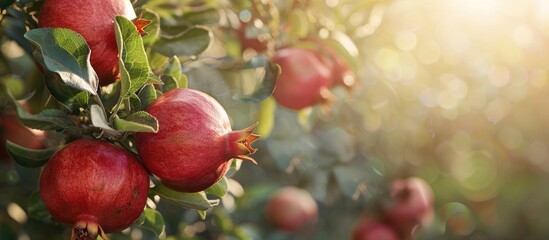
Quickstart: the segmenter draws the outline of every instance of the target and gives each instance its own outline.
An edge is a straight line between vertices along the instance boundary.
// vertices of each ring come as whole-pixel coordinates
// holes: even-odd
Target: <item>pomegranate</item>
[[[391,195],[394,199],[394,203],[392,205],[385,209],[385,215],[388,221],[392,222],[403,236],[411,237],[417,227],[430,224],[434,214],[433,209],[434,196],[430,186],[423,179],[415,177],[405,179],[398,179],[394,181],[391,186]]]
[[[21,146],[33,149],[41,149],[45,148],[44,141],[46,137],[46,132],[29,128],[23,125],[15,113],[11,112],[12,113],[0,113],[0,160],[5,160],[9,159],[5,146],[6,140],[9,140]]]
[[[174,190],[184,192],[196,192],[204,190],[216,183],[226,174],[232,162],[232,157],[250,161],[256,163],[253,159],[247,155],[256,151],[250,144],[260,137],[253,133],[255,125],[239,131],[232,131],[228,115],[220,104],[210,96],[200,91],[189,89],[174,89],[161,96],[145,110],[156,118],[159,124],[159,131],[155,133],[136,133],[136,148],[146,167],[168,187]]]
[[[105,232],[113,232],[122,230],[128,227],[139,217],[145,206],[149,187],[149,175],[132,153],[110,143],[99,141],[81,139],[68,144],[53,155],[46,165],[40,178],[40,192],[45,205],[54,219],[63,223],[73,224],[71,239],[95,239],[99,235],[105,240]]]
[[[267,50],[267,46],[265,42],[260,41],[257,36],[248,36],[251,35],[246,33],[249,31],[260,31],[257,29],[253,29],[255,28],[252,23],[253,21],[246,23],[242,21],[240,21],[240,28],[236,30],[236,33],[240,42],[242,50],[243,51],[247,49],[252,49],[259,53],[263,52]]]
[[[64,28],[68,28],[80,34],[87,42],[91,50],[91,63],[98,76],[101,85],[106,85],[115,81],[119,78],[118,59],[118,49],[115,36],[114,23],[114,17],[120,15],[133,20],[138,27],[139,32],[143,33],[144,22],[149,22],[142,19],[136,19],[136,15],[130,0],[46,0],[41,8],[38,23],[38,27]]]
[[[282,188],[271,197],[266,204],[265,213],[267,219],[272,225],[281,230],[287,232],[295,232],[300,230],[309,225],[313,224],[318,219],[318,208],[316,202],[307,191],[294,187],[289,186]]]
[[[317,46],[318,48],[317,54],[330,69],[332,74],[333,84],[335,86],[343,86],[349,89],[353,87],[356,81],[356,77],[350,67],[347,61],[337,52],[330,46],[326,43],[319,39],[311,38],[306,39],[306,41],[311,42]]]
[[[281,68],[281,72],[274,91],[273,96],[279,104],[289,109],[298,110],[329,100],[331,94],[329,88],[333,82],[331,69],[325,64],[324,60],[320,59],[318,53],[311,49],[292,47],[281,49],[271,58],[274,63],[279,64]]]
[[[396,232],[386,224],[376,220],[368,218],[363,218],[354,228],[352,234],[352,240],[398,240],[399,238]]]

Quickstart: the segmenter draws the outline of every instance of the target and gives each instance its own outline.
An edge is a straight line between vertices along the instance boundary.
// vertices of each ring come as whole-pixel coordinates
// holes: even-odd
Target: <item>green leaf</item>
[[[271,62],[266,62],[261,71],[261,77],[257,80],[256,84],[255,89],[251,94],[237,96],[237,98],[243,102],[252,104],[261,102],[271,95],[274,90],[276,83],[281,72],[280,66]],[[261,62],[262,61],[255,59],[249,61],[257,61]]]
[[[365,172],[360,169],[353,166],[339,166],[335,168],[334,167],[333,172],[336,180],[340,189],[344,195],[350,198],[356,198],[362,194],[360,185],[364,186],[365,178]]]
[[[158,132],[158,120],[148,113],[144,111],[138,111],[130,115],[125,119],[121,119],[116,117],[114,121],[114,126],[116,130],[124,132],[130,131],[133,132]]]
[[[75,112],[79,110],[79,108],[86,108],[88,103],[89,97],[88,92],[76,89],[71,87],[63,82],[59,75],[52,73],[46,73],[45,84],[52,96],[70,111]]]
[[[27,211],[29,215],[29,217],[38,220],[49,222],[51,221],[51,215],[50,215],[48,210],[44,204],[42,200],[39,192],[37,192],[32,194],[29,200]]]
[[[268,138],[274,126],[276,106],[276,102],[273,97],[269,97],[263,101],[260,106],[260,109],[258,115],[258,123],[259,123],[256,129],[257,134],[265,138]]]
[[[143,41],[137,30],[131,21],[122,16],[115,16],[115,32],[119,53],[119,67],[121,74],[122,85],[121,98],[127,97],[138,90],[147,83],[158,82],[158,80],[151,71],[143,45]]]
[[[141,108],[139,109],[143,110],[147,108],[151,103],[155,101],[157,97],[156,90],[152,84],[147,84],[140,90],[138,96],[141,102]]]
[[[212,39],[212,33],[208,30],[202,27],[192,27],[174,36],[166,36],[162,37],[153,45],[153,49],[158,52],[166,56],[170,56],[189,57],[196,56],[203,52],[209,46]]]
[[[10,157],[16,162],[21,165],[25,167],[31,168],[40,167],[44,165],[49,159],[60,147],[51,148],[47,149],[35,150],[37,149],[32,149],[20,146],[8,140],[6,142],[6,149]]]
[[[219,203],[219,200],[208,200],[204,192],[191,193],[187,193],[179,192],[172,190],[161,184],[152,187],[151,192],[158,195],[163,199],[171,203],[185,208],[198,210],[205,211]]]
[[[141,102],[137,94],[133,93],[129,96],[130,107],[132,112],[136,110],[141,108]]]
[[[15,0],[0,0],[0,9],[4,9],[11,5],[11,4],[15,2]]]
[[[177,56],[173,56],[170,60],[166,69],[164,73],[164,75],[172,76],[174,79],[178,80],[181,78],[182,74],[181,62]]]
[[[162,86],[162,88],[163,92],[167,92],[173,89],[178,88],[179,88],[178,82],[174,77],[167,75],[163,75],[162,74],[161,79],[164,83]]]
[[[16,108],[17,114],[22,123],[27,126],[34,129],[47,130],[56,130],[60,131],[70,126],[74,126],[74,123],[70,119],[68,115],[58,110],[52,109],[46,109],[39,113],[34,115],[29,113],[14,99],[12,99],[15,104]]]
[[[121,134],[111,127],[110,126],[105,112],[103,108],[96,104],[94,104],[90,106],[90,116],[93,126],[100,128],[104,130],[113,135],[118,136]]]
[[[145,208],[145,209],[142,214],[141,213],[140,219],[142,218],[143,222],[139,224],[139,227],[152,231],[158,238],[162,239],[165,235],[165,223],[163,217],[161,213],[155,210],[149,208]]]
[[[98,78],[90,62],[90,49],[83,37],[77,33],[69,29],[59,28],[40,28],[33,29],[24,34],[24,37],[37,47],[39,48],[42,53],[45,66],[50,71],[58,74],[64,83],[74,88],[89,92],[90,94],[95,95],[98,88]]]
[[[228,181],[226,177],[223,177],[222,179],[215,184],[209,188],[204,191],[208,194],[211,194],[216,196],[222,198],[225,196],[228,191]]]

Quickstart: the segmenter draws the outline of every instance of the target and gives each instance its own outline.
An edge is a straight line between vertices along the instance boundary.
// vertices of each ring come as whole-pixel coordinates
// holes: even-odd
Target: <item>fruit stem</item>
[[[95,216],[85,215],[81,215],[73,226],[71,235],[70,240],[95,240],[99,235],[104,240],[109,240],[101,226],[97,222]]]
[[[247,155],[252,154],[258,150],[250,145],[255,141],[261,137],[253,133],[258,124],[258,122],[246,128],[238,131],[233,131],[229,133],[228,138],[228,149],[230,149],[231,155],[236,158],[249,161],[257,165],[257,162],[252,158]],[[234,148],[234,144],[236,144],[236,149]]]

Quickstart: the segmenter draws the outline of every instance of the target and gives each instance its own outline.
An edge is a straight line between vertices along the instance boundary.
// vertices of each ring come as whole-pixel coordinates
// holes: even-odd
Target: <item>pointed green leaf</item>
[[[180,87],[178,86],[178,82],[174,77],[167,75],[162,75],[161,78],[164,84],[163,83],[162,88],[163,92],[167,92],[171,90]]]
[[[141,102],[141,108],[139,109],[143,110],[147,108],[157,97],[156,90],[152,84],[147,84],[141,89],[138,95],[139,98]]]
[[[141,108],[141,102],[137,94],[133,93],[129,96],[129,100],[131,109],[132,112],[136,110]]]
[[[47,222],[51,221],[51,216],[43,201],[42,200],[39,192],[36,192],[31,195],[28,205],[27,210],[30,218]]]
[[[47,130],[62,130],[70,126],[74,126],[74,123],[70,119],[68,115],[58,110],[52,109],[46,109],[39,113],[34,115],[29,113],[14,99],[12,99],[15,104],[16,108],[17,114],[22,123],[27,126],[34,129]]]
[[[172,190],[161,184],[151,189],[151,192],[160,196],[164,200],[176,205],[186,208],[204,211],[218,204],[219,200],[216,201],[208,200],[204,192],[192,193],[187,193],[179,192]]]
[[[174,79],[178,80],[181,78],[182,74],[181,62],[177,56],[173,56],[170,60],[165,72],[164,71],[164,75],[172,76]]]
[[[255,89],[252,94],[237,96],[237,98],[243,102],[252,104],[261,102],[271,95],[274,90],[276,83],[281,72],[280,66],[271,62],[266,62],[265,66],[261,70],[261,77],[258,78],[256,84]],[[256,70],[255,68],[251,71]]]
[[[222,179],[215,184],[209,188],[204,191],[208,194],[211,194],[216,196],[222,198],[225,196],[228,191],[228,181],[226,177],[223,177]]]
[[[45,80],[45,84],[52,96],[64,106],[72,112],[76,112],[80,108],[86,108],[88,103],[89,97],[89,93],[85,91],[79,90],[69,86],[63,82],[59,75],[52,73],[46,73]]]
[[[136,132],[158,132],[158,120],[148,113],[144,111],[138,111],[130,115],[125,119],[121,119],[116,117],[114,121],[114,127],[119,131],[125,132],[129,131]]]
[[[212,39],[212,33],[208,30],[202,27],[192,27],[174,36],[166,36],[162,37],[153,45],[153,49],[158,52],[166,56],[170,56],[189,57],[198,55],[208,48]]]
[[[23,36],[42,51],[42,54],[44,63],[46,68],[50,71],[58,74],[64,83],[74,88],[89,92],[90,94],[95,95],[98,87],[98,78],[90,62],[90,49],[83,37],[77,33],[69,29],[59,28],[37,28],[29,31]]]
[[[166,235],[165,230],[165,225],[163,217],[161,213],[155,210],[148,208],[146,208],[143,212],[140,218],[143,218],[143,222],[139,225],[139,227],[152,231],[157,237],[161,239]]]
[[[123,16],[115,16],[115,34],[118,46],[119,54],[119,66],[121,73],[121,77],[124,81],[122,85],[122,92],[121,97],[126,97],[140,89],[146,83],[158,81],[152,73],[148,61],[143,45],[143,41],[137,30],[132,22]]]
[[[115,136],[119,135],[121,134],[111,127],[110,126],[105,112],[99,105],[95,104],[94,104],[90,106],[90,116],[93,126],[100,128]]]
[[[49,159],[60,147],[39,150],[23,147],[12,142],[8,140],[6,142],[6,149],[10,157],[16,162],[21,165],[25,167],[31,168],[40,167],[44,165]]]

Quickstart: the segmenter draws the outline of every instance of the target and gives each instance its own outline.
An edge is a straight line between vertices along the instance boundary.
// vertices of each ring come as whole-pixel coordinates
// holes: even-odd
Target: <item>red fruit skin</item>
[[[289,109],[298,110],[320,103],[326,100],[326,92],[333,82],[330,69],[314,50],[294,47],[279,49],[272,58],[272,62],[280,65],[281,73],[278,79],[273,95],[276,101],[281,105]]]
[[[363,218],[354,228],[352,234],[352,240],[399,240],[397,233],[386,224],[373,219],[367,218]]]
[[[220,104],[210,96],[200,91],[189,89],[174,89],[161,96],[145,110],[156,118],[159,124],[159,129],[157,133],[136,133],[136,148],[145,166],[168,187],[174,190],[184,192],[199,192],[213,185],[225,175],[229,168],[233,157],[256,162],[245,154],[256,152],[249,144],[260,136],[253,134],[253,127],[239,131],[232,131],[228,115]]]
[[[145,207],[149,186],[149,175],[133,154],[126,150],[107,142],[81,139],[67,145],[55,153],[47,163],[40,178],[40,193],[45,205],[54,219],[60,222],[75,225],[82,221],[88,224],[97,224],[106,232],[113,232],[123,230],[132,224],[140,215]]]
[[[267,50],[267,46],[265,42],[260,41],[257,37],[252,37],[247,35],[246,33],[246,29],[249,28],[254,27],[249,25],[251,23],[247,23],[241,22],[241,26],[240,28],[236,30],[236,33],[240,42],[242,51],[246,50],[247,49],[252,49],[259,53],[265,52]]]
[[[318,207],[315,201],[307,191],[294,187],[289,186],[282,188],[273,195],[266,204],[265,211],[266,219],[275,227],[282,231],[289,232],[296,232],[316,222],[318,218]]]
[[[430,224],[433,217],[433,212],[434,196],[432,190],[426,181],[420,178],[414,177],[406,179],[398,179],[393,182],[391,188],[391,195],[395,200],[395,204],[385,210],[385,216],[399,231],[404,236],[411,237],[417,227]]]
[[[46,132],[39,130],[31,129],[23,125],[15,113],[0,114],[0,160],[9,160],[9,156],[6,149],[5,144],[7,140],[9,140],[21,146],[33,149],[44,149],[45,147],[44,143],[46,136]]]
[[[119,79],[118,58],[118,48],[116,42],[114,26],[114,17],[120,15],[130,19],[137,18],[130,0],[46,0],[41,8],[38,20],[38,27],[63,28],[68,28],[79,33],[87,42],[91,50],[91,64],[99,77],[100,85],[107,85]]]

